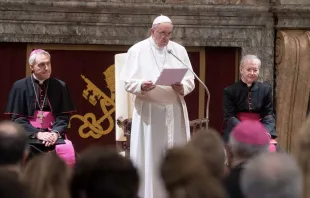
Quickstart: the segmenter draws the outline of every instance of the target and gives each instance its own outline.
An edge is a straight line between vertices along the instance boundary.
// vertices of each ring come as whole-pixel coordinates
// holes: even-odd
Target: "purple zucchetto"
[[[238,124],[233,128],[231,136],[238,142],[253,145],[265,145],[269,144],[270,138],[270,137],[266,128],[258,121],[248,120],[244,120],[246,121],[243,121]]]

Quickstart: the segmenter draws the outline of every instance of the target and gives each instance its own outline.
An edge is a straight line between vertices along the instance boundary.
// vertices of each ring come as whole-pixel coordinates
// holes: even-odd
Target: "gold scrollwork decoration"
[[[114,120],[112,115],[115,111],[115,82],[114,73],[115,69],[113,64],[107,68],[107,69],[104,73],[106,84],[107,82],[107,87],[110,91],[111,97],[108,96],[96,86],[96,85],[83,75],[81,75],[82,79],[84,80],[87,85],[85,90],[83,90],[83,97],[90,102],[93,106],[96,106],[99,100],[100,105],[103,115],[97,120],[95,113],[87,113],[84,115],[75,115],[71,116],[69,124],[69,129],[71,126],[71,119],[78,119],[84,123],[79,127],[78,132],[81,138],[91,138],[98,139],[105,135],[109,134],[113,130],[114,126]],[[101,125],[106,119],[108,122],[106,129]],[[109,111],[107,107],[110,107]]]

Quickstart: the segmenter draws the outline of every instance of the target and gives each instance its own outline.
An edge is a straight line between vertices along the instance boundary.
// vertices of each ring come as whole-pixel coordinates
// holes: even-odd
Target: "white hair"
[[[250,60],[251,60],[257,64],[260,69],[261,65],[261,60],[255,55],[246,55],[242,57],[240,64],[240,67],[241,69],[245,61]]]
[[[31,53],[29,59],[28,58],[29,65],[34,65],[36,60],[36,56],[39,54],[44,54],[50,57],[51,57],[49,53],[47,51],[43,50],[37,50],[39,51],[35,51]]]
[[[156,29],[159,25],[160,24],[153,24],[152,27],[152,29]]]
[[[264,145],[255,145],[238,142],[236,139],[231,136],[230,135],[229,141],[229,145],[231,149],[231,151],[234,157],[244,159],[248,159],[259,154],[264,153],[270,151],[268,150],[269,146],[269,143],[268,143]]]
[[[240,182],[240,186],[245,197],[250,198],[302,198],[302,174],[297,164],[293,158],[287,154],[283,153],[266,153],[255,157],[248,161],[244,168],[243,172],[241,174]]]
[[[151,28],[151,29],[155,29],[161,24],[163,23],[159,23],[157,24],[153,24]],[[162,22],[165,23],[169,23],[167,22]],[[174,25],[171,23],[170,23],[170,24]]]

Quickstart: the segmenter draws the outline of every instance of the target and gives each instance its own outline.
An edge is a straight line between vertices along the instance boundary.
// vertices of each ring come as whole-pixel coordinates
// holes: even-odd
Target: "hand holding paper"
[[[156,87],[156,85],[155,85],[150,81],[146,81],[142,83],[141,87],[142,91],[150,91]]]
[[[178,93],[183,96],[184,96],[184,89],[183,84],[179,83],[176,83],[171,85],[172,89],[173,89]]]

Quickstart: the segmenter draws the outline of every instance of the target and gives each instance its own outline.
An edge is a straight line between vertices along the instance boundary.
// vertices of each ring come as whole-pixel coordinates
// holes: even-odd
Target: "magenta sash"
[[[35,111],[34,113],[34,117],[30,119],[29,118],[30,124],[36,128],[44,129],[48,129],[50,131],[52,127],[54,121],[54,117],[51,112],[46,111],[42,111],[43,115],[43,119],[41,124],[40,121],[40,117],[39,119],[40,113],[40,111]]]
[[[241,113],[237,113],[237,116],[238,120],[243,121],[245,120],[249,120],[260,121],[261,118],[259,113],[243,112],[239,112]]]
[[[75,164],[75,151],[73,145],[71,141],[67,139],[66,135],[65,137],[65,144],[63,144],[55,145],[55,150],[59,157],[63,159],[66,163],[67,165],[72,166]],[[51,131],[53,123],[55,119],[51,112],[43,111],[42,110],[43,114],[42,124],[40,121],[40,111],[35,111],[34,116],[33,118],[29,119],[31,125],[35,127],[35,128],[46,129],[49,131]]]

